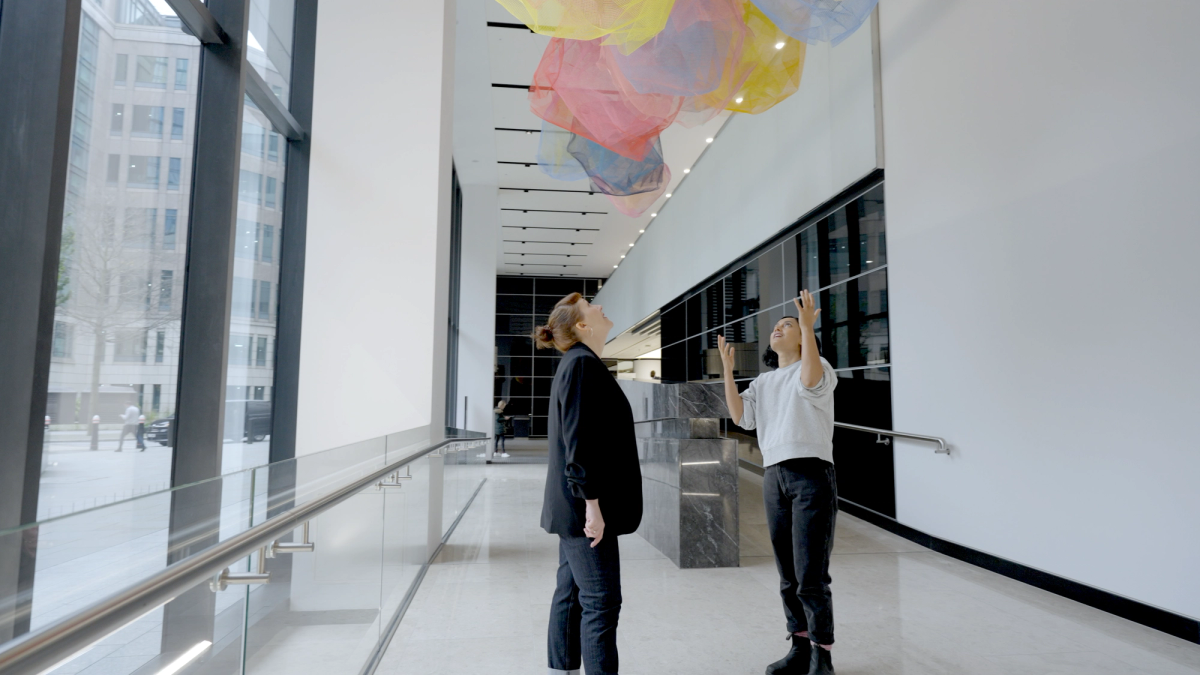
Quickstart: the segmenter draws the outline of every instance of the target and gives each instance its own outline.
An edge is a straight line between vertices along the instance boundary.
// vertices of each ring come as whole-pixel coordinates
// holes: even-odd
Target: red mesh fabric
[[[654,93],[640,94],[611,62],[611,51],[600,45],[600,40],[579,41],[556,38],[550,41],[535,74],[529,96],[532,111],[546,121],[591,140],[623,156],[640,161],[644,159],[655,138],[675,120],[684,97]]]

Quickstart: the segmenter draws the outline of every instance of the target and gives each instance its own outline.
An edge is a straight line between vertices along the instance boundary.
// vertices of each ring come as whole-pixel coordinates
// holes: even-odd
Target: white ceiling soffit
[[[629,329],[607,342],[602,353],[602,358],[609,359],[634,359],[661,348],[661,325],[657,311],[639,322]]]
[[[477,86],[456,101],[456,107],[486,105],[493,128],[494,158],[499,196],[501,231],[497,273],[502,274],[552,275],[607,278],[652,219],[665,198],[638,218],[622,216],[602,194],[593,191],[589,181],[558,181],[544,174],[536,165],[542,120],[529,110],[527,89],[549,39],[521,27],[501,27],[494,24],[518,25],[518,21],[493,0],[462,0],[460,4],[484,3],[487,55],[472,54],[472,63],[459,65],[460,74],[466,68],[477,69],[485,58],[490,70],[490,100],[481,102]],[[662,134],[663,151],[673,176],[668,193],[685,177],[683,170],[691,167],[729,117],[727,112],[692,130],[674,124]],[[460,20],[478,21],[479,11],[460,12]],[[459,39],[479,33],[460,24]],[[478,110],[455,117],[485,117]],[[462,56],[479,48],[459,49]],[[456,160],[463,161],[456,143]]]

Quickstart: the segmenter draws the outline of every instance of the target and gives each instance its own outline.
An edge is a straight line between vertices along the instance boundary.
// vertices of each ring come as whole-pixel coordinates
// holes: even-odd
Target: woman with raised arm
[[[760,374],[740,396],[733,376],[734,348],[718,337],[723,366],[726,399],[732,421],[746,430],[756,429],[764,464],[763,489],[768,527],[780,579],[780,588],[791,646],[788,655],[765,668],[767,675],[831,675],[834,671],[831,660],[834,630],[829,568],[837,509],[836,482],[833,461],[834,390],[838,380],[830,364],[819,355],[814,327],[820,311],[807,289],[795,301],[798,317],[786,316],[775,324],[763,361],[774,370]]]
[[[549,462],[541,524],[547,532],[559,535],[560,563],[549,617],[548,657],[550,674],[579,675],[581,662],[588,675],[614,675],[619,672],[616,633],[621,603],[620,566],[617,536],[636,531],[642,515],[641,477],[631,409],[617,382],[599,357],[613,323],[605,316],[601,305],[593,305],[576,292],[557,302],[546,325],[537,327],[534,337],[538,348],[554,348],[563,353],[552,384],[548,418]]]

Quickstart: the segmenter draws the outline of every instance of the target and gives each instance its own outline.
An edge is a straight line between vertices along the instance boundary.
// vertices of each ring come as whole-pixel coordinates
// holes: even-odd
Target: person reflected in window
[[[556,303],[546,325],[537,327],[534,338],[539,349],[555,348],[563,354],[551,387],[548,422],[549,464],[540,526],[559,537],[560,562],[551,606],[548,635],[548,657],[550,674],[579,675],[581,663],[588,675],[618,674],[617,627],[622,600],[617,536],[635,532],[642,516],[641,475],[635,440],[632,409],[613,376],[599,357],[613,324],[602,311],[575,292]]]
[[[763,489],[769,533],[780,578],[780,589],[791,647],[786,657],[767,666],[766,675],[831,675],[834,671],[831,658],[834,630],[829,568],[837,509],[836,480],[833,463],[834,399],[837,377],[831,365],[820,356],[814,328],[820,312],[807,289],[794,301],[798,315],[781,318],[775,325],[762,361],[773,370],[760,374],[740,396],[734,378],[734,348],[721,337],[717,338],[723,366],[725,396],[732,421],[746,430],[757,429],[764,467]]]
[[[506,421],[511,418],[502,414],[507,406],[507,400],[500,400],[493,412],[494,414],[494,453],[504,458],[510,457],[506,450],[505,444],[506,438]]]
[[[122,420],[122,429],[119,436],[118,447],[115,452],[122,452],[124,440],[126,436],[133,436],[139,446],[144,450],[144,446],[137,438],[138,420],[141,414],[139,409],[131,399],[127,404],[127,410],[120,416]]]

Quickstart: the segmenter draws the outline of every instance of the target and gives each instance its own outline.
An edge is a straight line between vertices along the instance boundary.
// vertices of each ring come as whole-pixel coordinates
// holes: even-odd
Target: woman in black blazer
[[[564,353],[552,384],[548,424],[549,464],[541,522],[546,531],[560,536],[560,560],[547,637],[550,674],[578,675],[582,661],[588,675],[617,675],[618,667],[616,632],[621,602],[619,552],[616,536],[636,531],[642,515],[641,477],[630,405],[614,378],[599,357],[613,324],[603,313],[601,305],[593,305],[576,292],[558,302],[545,325],[537,328],[534,337],[539,348],[555,348]]]

